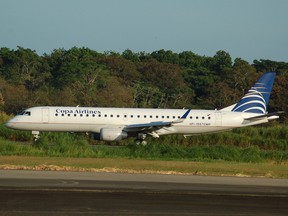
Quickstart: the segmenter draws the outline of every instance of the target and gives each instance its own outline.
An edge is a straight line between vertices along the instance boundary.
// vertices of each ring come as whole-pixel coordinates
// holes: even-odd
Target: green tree
[[[157,87],[162,93],[160,98],[158,101],[158,107],[163,107],[172,106],[170,107],[178,106],[181,99],[179,98],[181,94],[185,100],[182,100],[187,102],[187,99],[191,99],[188,101],[192,101],[193,96],[193,92],[188,88],[186,83],[183,77],[183,72],[179,66],[171,64],[165,63],[161,63],[157,61],[153,60],[149,60],[143,64],[143,66],[139,69],[143,76],[143,80],[153,86]]]
[[[222,73],[226,70],[224,69],[231,68],[232,66],[232,59],[229,53],[221,50],[219,52],[218,50],[214,56],[213,55],[212,63],[212,67],[211,69],[216,72],[219,76],[225,76],[225,73]]]
[[[279,62],[275,61],[267,60],[260,59],[258,62],[258,60],[254,60],[253,62],[253,66],[255,67],[257,71],[263,72],[270,71],[275,71],[283,73],[287,73],[288,71],[288,63],[283,62]]]
[[[238,99],[241,95],[242,97],[260,75],[257,74],[255,68],[250,65],[247,61],[243,60],[240,58],[236,58],[232,69],[228,80],[229,84],[234,90],[235,95]]]
[[[62,49],[54,50],[50,57],[46,56],[47,60],[52,68],[53,68],[52,72],[53,78],[52,85],[56,88],[62,89],[73,84],[78,81],[82,82],[90,82],[95,81],[93,77],[97,76],[92,74],[102,67],[94,61],[96,60],[93,59],[101,55],[96,52],[86,48],[78,48],[74,47],[67,51]]]
[[[49,67],[36,52],[29,49],[25,49],[21,47],[17,47],[19,48],[15,51],[11,51],[6,48],[0,50],[0,54],[1,58],[5,65],[1,67],[1,73],[4,78],[17,85],[25,85],[28,90],[34,90],[45,85],[47,81],[51,78],[50,68]]]
[[[14,85],[6,83],[1,83],[0,87],[0,91],[5,102],[3,110],[8,114],[14,113],[14,114],[28,107],[33,106],[33,103],[31,103],[31,98],[34,96],[28,91],[27,91],[24,85],[18,85],[15,87]]]
[[[188,82],[190,87],[195,93],[195,101],[197,105],[203,108],[204,107],[205,109],[206,105],[205,98],[209,97],[210,92],[209,88],[210,90],[219,78],[212,72],[207,68],[202,67],[197,70],[190,69],[186,69],[184,75],[186,82]]]
[[[107,66],[111,72],[111,74],[116,76],[120,78],[128,85],[132,82],[137,82],[141,77],[141,75],[137,69],[136,64],[131,61],[126,59],[121,56],[116,55],[113,55],[109,56],[105,56],[101,57],[96,60],[98,63],[103,64]]]
[[[288,74],[286,73],[284,74],[278,74],[276,77],[276,79],[275,83],[273,87],[273,91],[272,91],[270,100],[269,105],[269,110],[270,112],[277,111],[285,111],[284,117],[284,121],[287,122],[288,122],[288,118],[287,114],[288,110],[288,90],[287,92],[288,86]]]
[[[8,48],[0,48],[0,108],[8,113],[15,112],[27,107],[36,105],[91,106],[162,107],[177,108],[181,107],[222,108],[236,102],[265,71],[277,71],[277,76],[271,97],[270,110],[283,110],[287,112],[286,92],[288,80],[288,64],[284,62],[279,62],[268,60],[255,60],[252,65],[240,58],[236,58],[233,64],[230,54],[220,50],[212,57],[198,55],[190,51],[185,51],[178,54],[168,50],[160,50],[150,53],[141,52],[135,53],[128,49],[121,54],[111,51],[100,53],[84,47],[80,48],[74,47],[68,50],[62,49],[56,49],[50,54],[39,55],[33,50],[18,47],[15,51]]]
[[[95,100],[93,106],[116,107],[132,107],[133,105],[133,95],[132,91],[119,80],[120,79],[114,76],[110,76],[109,79],[105,88],[100,89],[94,94],[94,98]]]
[[[2,93],[3,89],[1,91],[1,87],[0,88],[0,111],[3,110],[5,101],[4,102],[4,97]],[[1,79],[0,80],[0,86],[3,86],[5,85],[5,81]]]
[[[180,65],[185,67],[188,68],[195,70],[199,69],[203,67],[205,67],[206,61],[206,57],[202,57],[190,51],[185,51],[179,54],[179,63]]]
[[[179,62],[179,58],[177,53],[174,53],[170,50],[164,51],[166,50],[160,49],[162,50],[152,52],[151,55],[151,57],[155,59],[160,62],[164,62],[172,64],[178,64]]]
[[[124,58],[133,62],[138,62],[140,61],[139,56],[137,53],[133,53],[130,49],[126,49],[122,54],[122,58],[123,56]]]

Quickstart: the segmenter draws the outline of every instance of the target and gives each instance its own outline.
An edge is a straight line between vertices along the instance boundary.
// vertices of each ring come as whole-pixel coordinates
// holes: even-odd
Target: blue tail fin
[[[232,111],[237,112],[243,112],[256,113],[265,114],[267,109],[270,96],[276,73],[274,72],[267,72],[260,77],[260,78],[248,92],[236,105],[232,110]]]

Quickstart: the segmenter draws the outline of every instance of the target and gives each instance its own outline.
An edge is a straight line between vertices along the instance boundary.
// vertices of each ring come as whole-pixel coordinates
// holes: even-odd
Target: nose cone
[[[5,123],[5,126],[8,128],[14,128],[15,124],[15,123],[14,119],[12,119],[8,121]]]
[[[13,123],[12,123],[9,121],[5,123],[5,126],[8,128],[12,128]]]

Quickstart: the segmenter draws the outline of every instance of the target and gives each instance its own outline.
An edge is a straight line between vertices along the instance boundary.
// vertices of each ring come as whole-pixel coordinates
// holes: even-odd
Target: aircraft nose
[[[14,120],[13,122],[12,119],[8,121],[5,123],[5,126],[8,128],[13,128],[13,127],[15,124]]]

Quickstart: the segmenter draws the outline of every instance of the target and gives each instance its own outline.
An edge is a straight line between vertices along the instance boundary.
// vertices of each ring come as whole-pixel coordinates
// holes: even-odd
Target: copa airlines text
[[[270,120],[279,118],[278,113],[267,113],[267,108],[275,76],[275,72],[266,72],[262,76],[239,102],[223,109],[219,110],[169,109],[120,108],[66,107],[41,106],[29,108],[20,113],[6,123],[7,127],[15,129],[32,131],[33,136],[37,139],[40,131],[87,132],[94,134],[94,138],[98,140],[111,141],[118,141],[130,137],[134,137],[143,142],[147,135],[157,138],[162,135],[175,134],[180,134],[187,136],[195,134],[216,132],[241,127],[256,125],[266,123]]]

